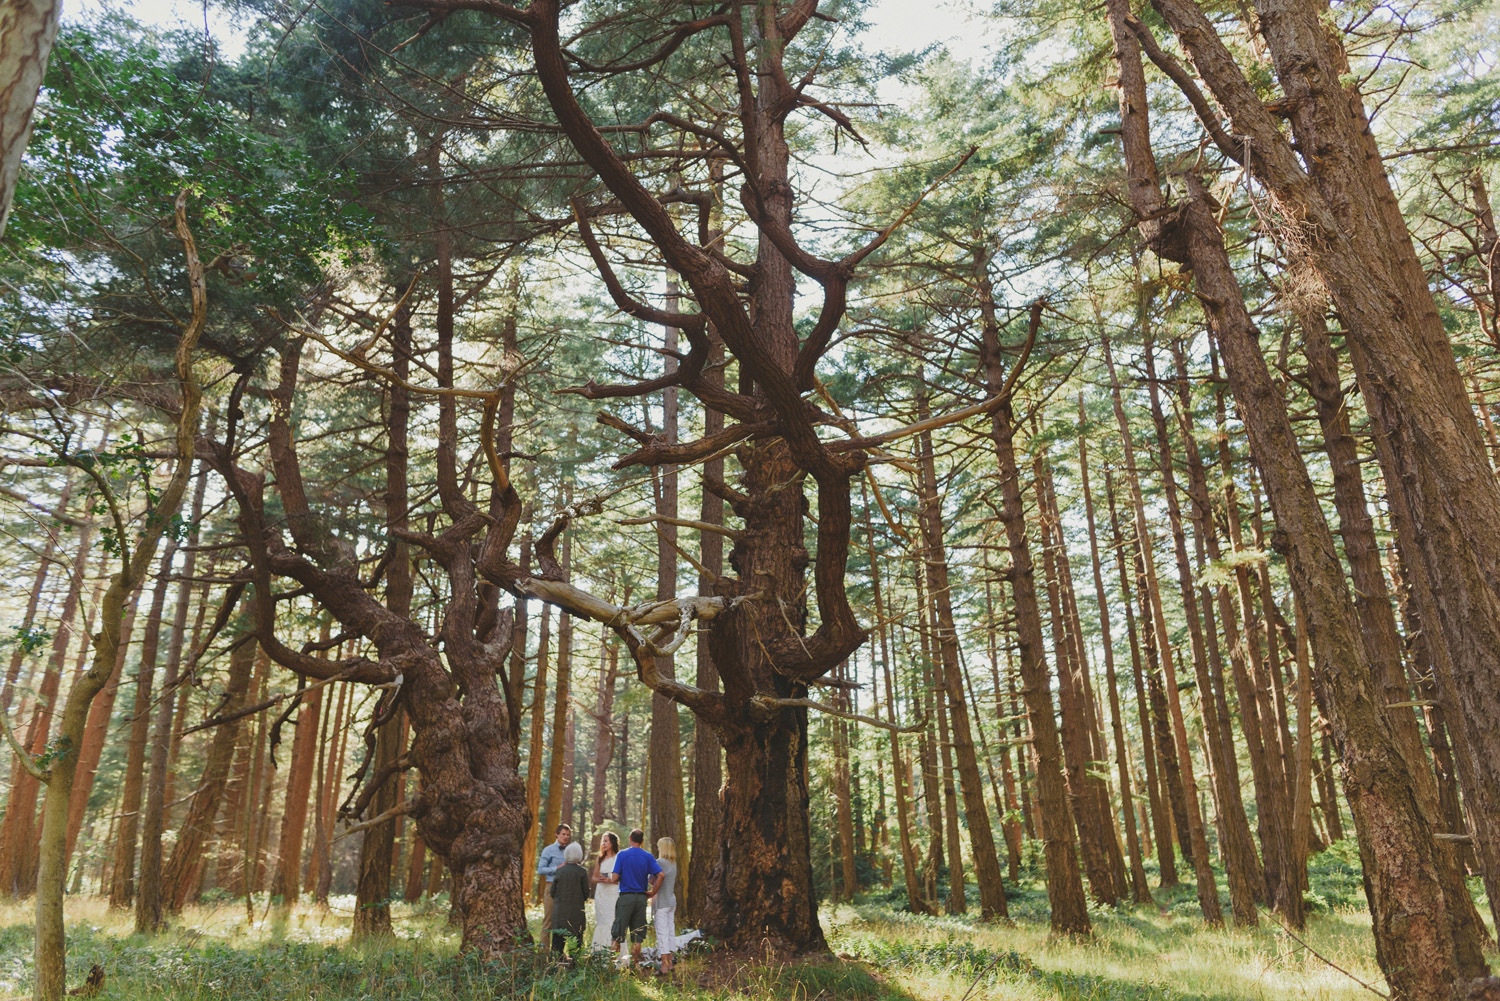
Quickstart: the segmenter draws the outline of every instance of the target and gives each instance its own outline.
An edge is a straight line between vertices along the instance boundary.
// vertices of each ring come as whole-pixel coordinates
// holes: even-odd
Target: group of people
[[[644,832],[636,828],[629,834],[629,846],[621,851],[617,835],[607,831],[601,835],[598,853],[590,870],[583,867],[584,848],[573,840],[570,825],[562,824],[556,830],[556,841],[542,849],[536,870],[548,881],[544,899],[543,934],[550,937],[552,950],[563,958],[568,937],[575,939],[575,953],[583,949],[586,903],[592,892],[595,926],[589,949],[616,952],[621,968],[640,963],[642,946],[646,937],[648,901],[653,904],[653,918],[661,974],[670,974],[677,943],[675,925],[676,845],[671,837],[658,839],[656,857],[643,848]],[[623,948],[628,936],[630,953]]]

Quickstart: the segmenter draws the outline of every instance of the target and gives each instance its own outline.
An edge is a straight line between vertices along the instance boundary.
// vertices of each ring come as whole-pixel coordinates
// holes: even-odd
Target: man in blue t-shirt
[[[653,856],[643,848],[644,832],[637,828],[629,834],[630,846],[616,856],[613,877],[620,887],[612,929],[612,938],[623,959],[623,947],[627,930],[630,936],[632,961],[638,964],[646,931],[647,901],[654,897],[664,877],[663,871]]]

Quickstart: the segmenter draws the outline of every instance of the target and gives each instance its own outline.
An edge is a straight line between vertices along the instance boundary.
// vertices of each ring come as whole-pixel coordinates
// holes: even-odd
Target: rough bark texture
[[[6,5],[0,13],[0,237],[4,234],[19,173],[23,153],[31,132],[34,107],[45,76],[51,50],[59,28],[61,3],[56,0],[22,0]]]
[[[1451,997],[1459,982],[1475,976],[1456,952],[1449,915],[1437,869],[1432,832],[1417,801],[1410,773],[1385,714],[1374,701],[1377,693],[1331,533],[1306,470],[1280,393],[1271,379],[1231,266],[1206,188],[1196,174],[1185,174],[1187,200],[1169,207],[1161,195],[1151,148],[1138,44],[1126,4],[1112,0],[1108,9],[1121,73],[1122,133],[1134,207],[1144,220],[1141,234],[1160,256],[1190,265],[1207,318],[1223,350],[1226,369],[1253,451],[1262,469],[1294,588],[1308,612],[1308,631],[1342,757],[1345,791],[1356,819],[1378,958],[1395,997],[1427,1000]]]
[[[1013,440],[1013,414],[1007,401],[992,415],[991,432],[996,448],[1003,506],[1001,512],[1012,562],[1008,578],[1015,609],[1023,693],[1031,723],[1031,738],[1036,757],[1036,791],[1039,804],[1040,835],[1044,843],[1051,927],[1055,933],[1089,935],[1091,930],[1062,768],[1062,760],[1046,662],[1042,627]],[[992,373],[988,381],[993,385],[998,381]]]
[[[116,833],[109,896],[110,909],[130,908],[134,897],[136,856],[142,795],[145,783],[146,754],[151,718],[150,711],[163,612],[169,584],[170,563],[175,552],[169,547],[158,570],[158,581],[153,593],[142,640],[120,809],[122,815]]]
[[[919,441],[923,491],[920,519],[926,550],[924,562],[928,587],[935,613],[938,665],[951,721],[953,744],[980,898],[982,921],[989,921],[1008,916],[1002,877],[965,697],[965,685],[952,600],[932,437],[923,433]],[[926,399],[921,397],[918,409],[919,420],[928,419]]]
[[[236,719],[213,728],[203,767],[170,857],[161,870],[159,909],[154,917],[158,929],[162,923],[162,913],[178,914],[196,889],[197,878],[206,850],[214,835],[214,822],[222,802],[237,741],[240,721]],[[247,705],[257,645],[246,635],[242,635],[238,646],[230,653],[228,677],[216,716],[229,717]],[[147,877],[143,864],[141,898],[147,900]],[[143,842],[151,836],[151,830],[143,830]],[[159,744],[153,748],[153,756],[162,749]],[[138,926],[142,911],[138,908]]]
[[[1319,239],[1303,240],[1295,231],[1282,235],[1295,264],[1311,267],[1326,287],[1348,332],[1351,362],[1367,409],[1376,427],[1376,453],[1390,491],[1393,521],[1408,556],[1416,597],[1429,627],[1440,633],[1447,651],[1435,651],[1439,688],[1456,711],[1452,719],[1467,732],[1471,781],[1465,791],[1484,816],[1500,815],[1500,600],[1500,491],[1438,311],[1382,162],[1358,85],[1345,85],[1349,61],[1318,0],[1286,0],[1258,3],[1259,26],[1282,89],[1292,135],[1287,137],[1199,7],[1180,0],[1154,0],[1236,133],[1247,171],[1275,197],[1280,211]],[[1500,838],[1475,838],[1486,871],[1500,865]]]
[[[1137,903],[1154,903],[1145,874],[1133,803],[1132,784],[1127,763],[1127,750],[1116,675],[1110,614],[1099,551],[1092,492],[1089,480],[1087,436],[1079,434],[1079,466],[1085,504],[1086,521],[1090,543],[1090,557],[1100,624],[1101,643],[1105,667],[1105,682],[1109,699],[1113,742],[1128,850],[1132,898]],[[1080,428],[1088,426],[1081,393],[1079,399]]]

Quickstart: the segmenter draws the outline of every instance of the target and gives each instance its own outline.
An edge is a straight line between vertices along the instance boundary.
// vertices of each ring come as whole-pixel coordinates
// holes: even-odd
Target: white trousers
[[[657,906],[654,910],[654,924],[658,954],[663,955],[669,954],[675,951],[675,906],[667,908]]]

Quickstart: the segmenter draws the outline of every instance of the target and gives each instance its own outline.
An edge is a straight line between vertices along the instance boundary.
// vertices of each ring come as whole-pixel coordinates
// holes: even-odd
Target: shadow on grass
[[[278,934],[253,942],[209,938],[184,927],[160,938],[116,934],[80,923],[69,928],[68,983],[80,983],[94,963],[104,967],[111,1001],[225,1001],[367,1001],[470,1001],[477,998],[532,998],[549,1001],[647,1001],[736,998],[812,1001],[918,1001],[874,974],[864,964],[831,957],[767,965],[709,951],[683,957],[670,981],[643,971],[620,973],[605,956],[581,957],[573,968],[561,968],[540,948],[523,950],[500,961],[486,963],[472,956],[455,956],[422,940],[395,938],[354,947],[297,942]],[[13,925],[0,929],[0,995],[29,991],[31,983],[32,926]]]

